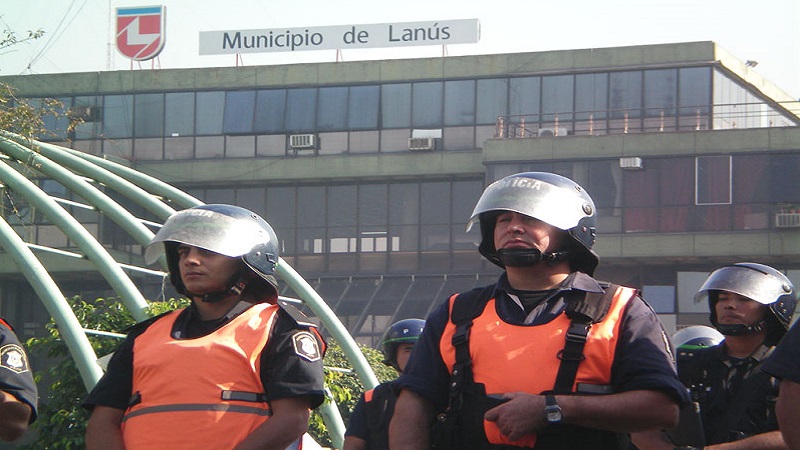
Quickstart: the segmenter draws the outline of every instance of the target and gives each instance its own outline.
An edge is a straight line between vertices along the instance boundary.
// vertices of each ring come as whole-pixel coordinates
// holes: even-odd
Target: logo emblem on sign
[[[116,36],[117,48],[121,54],[130,59],[137,61],[149,60],[157,56],[163,48],[165,40],[165,26],[166,6],[160,6],[123,8],[116,8],[116,15],[117,31]]]

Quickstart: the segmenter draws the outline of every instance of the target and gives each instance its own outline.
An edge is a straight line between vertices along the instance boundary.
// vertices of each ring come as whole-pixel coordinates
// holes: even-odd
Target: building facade
[[[748,260],[773,265],[800,285],[800,104],[711,41],[657,45],[513,54],[269,66],[35,75],[0,78],[27,99],[57,98],[65,113],[82,121],[71,131],[66,117],[50,117],[41,140],[117,161],[178,187],[206,203],[232,203],[254,210],[270,221],[281,241],[282,257],[310,282],[359,341],[372,346],[388,324],[406,317],[422,317],[452,293],[493,282],[500,271],[478,255],[478,232],[465,233],[465,224],[485,184],[519,171],[549,171],[572,178],[586,188],[598,206],[598,278],[641,288],[669,329],[707,321],[707,305],[694,304],[692,296],[710,271],[724,264]],[[32,244],[70,249],[70,240],[33,212],[12,208],[14,193],[5,193],[5,216]],[[76,210],[84,224],[126,264],[141,264],[141,247],[105,217]],[[35,328],[40,314],[24,312],[19,299],[27,290],[0,254],[0,268],[6,281],[1,301]],[[53,267],[69,294],[102,295],[108,287],[81,270]],[[48,194],[78,201],[73,193],[43,176],[38,182]],[[144,277],[136,281],[155,296],[162,280]]]

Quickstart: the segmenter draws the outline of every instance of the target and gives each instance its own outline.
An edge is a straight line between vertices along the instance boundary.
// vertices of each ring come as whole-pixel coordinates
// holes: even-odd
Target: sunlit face
[[[410,343],[405,343],[397,345],[396,355],[397,365],[402,373],[410,357],[414,344]]]
[[[764,320],[767,307],[749,298],[727,291],[718,291],[718,299],[715,305],[715,311],[718,324],[741,324],[749,326]]]
[[[540,220],[519,213],[507,211],[497,215],[494,233],[495,249],[525,249],[536,248],[543,252],[555,251],[560,249],[563,231]]]
[[[239,267],[239,260],[197,247],[184,244],[180,244],[177,251],[178,257],[178,262],[181,278],[188,292],[201,295],[219,291],[226,288],[229,281]]]

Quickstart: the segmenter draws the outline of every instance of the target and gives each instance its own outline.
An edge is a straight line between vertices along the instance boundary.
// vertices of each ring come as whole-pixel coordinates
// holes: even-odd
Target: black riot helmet
[[[711,324],[725,335],[739,335],[758,332],[766,328],[767,332],[765,344],[770,345],[776,344],[788,329],[796,306],[797,294],[791,281],[781,272],[769,266],[757,263],[743,262],[718,268],[708,277],[695,296],[695,302],[708,301]],[[718,300],[719,291],[725,291],[740,295],[766,306],[769,312],[764,321],[754,324],[718,324],[715,307]]]
[[[208,204],[194,207],[177,212],[171,215],[145,249],[145,259],[148,264],[153,264],[164,252],[166,256],[171,282],[179,293],[189,295],[182,281],[178,264],[178,244],[186,244],[233,258],[241,258],[243,268],[231,279],[229,287],[220,292],[206,295],[202,300],[211,302],[220,300],[228,295],[239,293],[246,287],[264,284],[273,299],[277,299],[277,280],[275,276],[275,268],[279,260],[279,246],[276,235],[271,226],[260,216],[246,209],[236,206],[220,204]]]
[[[569,260],[571,269],[592,275],[600,260],[592,248],[595,242],[597,218],[594,202],[582,187],[570,179],[557,174],[542,172],[526,172],[507,176],[489,185],[484,191],[475,208],[467,225],[467,232],[477,221],[480,225],[481,235],[479,253],[499,267],[532,265],[542,260],[553,262]],[[544,255],[537,249],[499,251],[495,248],[494,239],[495,222],[497,215],[504,211],[516,212],[542,221],[565,232],[569,237],[563,249]]]
[[[384,358],[383,362],[399,371],[400,370],[397,363],[397,349],[400,344],[415,344],[422,333],[425,323],[422,319],[411,318],[398,321],[391,325],[384,334],[381,345]]]

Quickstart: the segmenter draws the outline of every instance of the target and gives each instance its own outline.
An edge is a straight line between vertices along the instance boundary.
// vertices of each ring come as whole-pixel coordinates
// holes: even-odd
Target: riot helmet
[[[568,259],[571,269],[592,275],[600,260],[592,248],[595,242],[597,218],[594,202],[585,190],[574,181],[557,174],[542,172],[526,172],[507,176],[489,185],[485,190],[477,203],[467,226],[467,232],[476,222],[480,224],[481,240],[478,251],[487,259],[500,267],[511,266],[529,266],[543,260],[553,263]],[[565,247],[555,252],[543,254],[537,249],[511,250],[496,250],[494,240],[495,218],[503,211],[515,212],[537,219],[565,232],[569,237],[565,242]]]
[[[145,261],[151,265],[165,252],[171,283],[179,293],[194,296],[192,292],[188,292],[181,278],[179,267],[178,248],[179,244],[186,244],[233,258],[241,258],[242,268],[232,278],[228,287],[222,291],[203,296],[204,301],[218,301],[229,295],[240,293],[246,288],[262,287],[266,289],[273,300],[277,298],[277,280],[275,276],[275,268],[279,260],[279,246],[276,235],[271,226],[260,216],[244,208],[222,204],[208,204],[194,207],[177,212],[171,215],[145,249]]]
[[[391,325],[382,338],[381,346],[384,357],[383,362],[399,371],[400,370],[397,363],[397,349],[400,344],[415,344],[422,333],[425,324],[425,320],[414,318],[397,321]]]
[[[693,350],[702,347],[709,347],[718,345],[725,337],[715,328],[704,325],[693,325],[681,329],[672,335],[672,342],[675,348],[679,350],[684,349]]]
[[[796,306],[796,292],[792,283],[783,273],[769,266],[757,263],[743,262],[718,268],[708,277],[695,296],[696,303],[707,300],[710,312],[710,321],[723,335],[732,336],[753,333],[766,329],[767,333],[765,344],[770,345],[776,344],[788,329]],[[740,295],[766,306],[768,311],[764,320],[754,324],[718,324],[715,306],[718,300],[720,291],[725,291]]]

